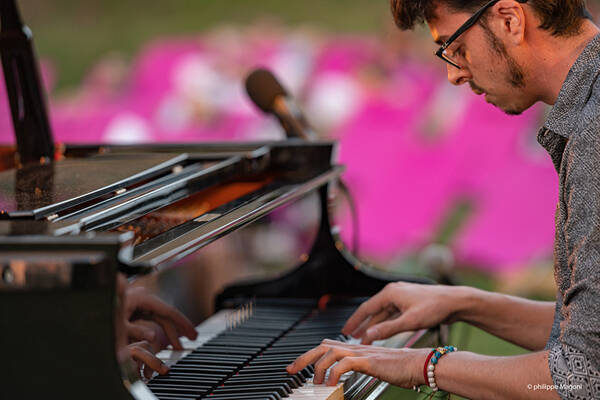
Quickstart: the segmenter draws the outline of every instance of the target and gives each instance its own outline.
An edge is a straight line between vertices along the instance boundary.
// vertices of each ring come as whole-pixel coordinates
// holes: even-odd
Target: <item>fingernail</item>
[[[367,330],[366,335],[370,340],[374,340],[377,339],[378,335],[378,330],[376,327],[372,327]]]
[[[145,340],[150,341],[150,342],[154,341],[155,337],[155,332],[153,331],[149,331],[147,332],[146,332],[144,336],[145,336]]]

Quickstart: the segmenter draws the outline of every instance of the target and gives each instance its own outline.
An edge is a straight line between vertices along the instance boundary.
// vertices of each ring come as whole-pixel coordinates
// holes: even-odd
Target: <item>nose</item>
[[[460,69],[453,66],[449,64],[447,64],[448,81],[454,85],[461,85],[469,81],[472,77],[468,69],[464,67]]]

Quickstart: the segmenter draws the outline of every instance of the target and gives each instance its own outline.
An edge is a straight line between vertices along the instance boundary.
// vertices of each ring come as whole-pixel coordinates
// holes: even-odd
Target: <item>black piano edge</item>
[[[376,293],[389,283],[399,281],[429,284],[436,283],[431,279],[391,273],[377,269],[359,260],[346,250],[337,234],[333,234],[329,219],[328,204],[328,185],[319,188],[321,212],[321,219],[318,233],[307,260],[292,270],[276,278],[249,280],[226,287],[215,299],[215,309],[217,310],[255,298],[309,298],[318,299],[326,295],[336,297],[368,297]]]

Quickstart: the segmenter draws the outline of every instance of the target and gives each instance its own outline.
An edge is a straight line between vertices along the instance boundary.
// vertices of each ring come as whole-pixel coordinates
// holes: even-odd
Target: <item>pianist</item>
[[[435,363],[429,359],[432,349],[386,349],[328,341],[299,357],[288,369],[292,374],[310,363],[315,363],[315,383],[323,383],[326,370],[335,363],[326,383],[335,384],[341,374],[349,370],[357,370],[404,387],[426,385],[423,390],[438,390],[478,399],[583,399],[600,398],[600,78],[600,31],[589,17],[582,0],[392,0],[392,11],[399,28],[408,29],[421,22],[427,23],[435,42],[441,46],[436,55],[446,63],[449,81],[456,85],[468,84],[475,93],[509,114],[518,114],[539,101],[553,106],[538,136],[538,142],[548,151],[559,177],[559,198],[555,219],[556,223],[554,265],[557,288],[556,302],[539,302],[463,287],[425,286],[403,283],[392,284],[363,304],[347,322],[343,332],[361,338],[364,345],[402,331],[431,327],[444,322],[465,321],[530,350],[526,355],[507,357],[489,357],[462,351],[451,351],[433,356]]]

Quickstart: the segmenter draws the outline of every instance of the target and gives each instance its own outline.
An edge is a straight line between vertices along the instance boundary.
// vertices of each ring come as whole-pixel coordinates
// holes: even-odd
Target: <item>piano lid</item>
[[[17,218],[40,219],[106,195],[135,185],[147,180],[164,174],[187,159],[188,155],[160,154],[110,154],[82,159],[66,159],[58,162],[43,164],[31,164],[18,169],[8,170],[0,172],[0,219],[12,219]]]
[[[9,228],[6,233],[12,236],[31,234],[58,236],[90,234],[94,232],[133,233],[133,251],[121,260],[131,268],[166,267],[215,240],[264,216],[285,204],[295,201],[338,178],[344,168],[331,163],[333,142],[310,143],[291,140],[282,142],[258,143],[246,146],[190,144],[185,147],[190,152],[175,156],[171,146],[143,146],[136,150],[109,146],[68,148],[65,152],[66,159],[49,164],[0,172],[0,201],[5,211],[2,216]]]

